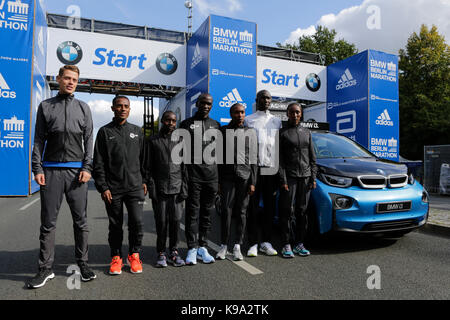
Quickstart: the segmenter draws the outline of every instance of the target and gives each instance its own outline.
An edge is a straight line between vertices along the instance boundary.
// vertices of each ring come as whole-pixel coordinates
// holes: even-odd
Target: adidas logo
[[[389,126],[393,126],[394,125],[392,120],[391,119],[387,110],[386,108],[378,117],[376,121],[375,121],[377,125]]]
[[[10,98],[11,99],[15,99],[16,97],[16,92],[11,90],[9,86],[1,73],[0,74],[0,98],[4,98],[6,99]]]
[[[336,86],[336,90],[340,90],[349,87],[354,86],[358,83],[357,82],[353,77],[348,68],[344,71],[344,73],[339,80],[337,85]]]
[[[199,63],[203,60],[203,58],[201,54],[200,49],[198,42],[197,42],[195,46],[193,57],[192,59],[190,68],[192,69]]]
[[[238,88],[235,88],[224,97],[222,99],[219,103],[219,106],[222,107],[230,107],[234,104],[236,103],[240,103],[246,108],[247,106],[242,99],[237,89]]]

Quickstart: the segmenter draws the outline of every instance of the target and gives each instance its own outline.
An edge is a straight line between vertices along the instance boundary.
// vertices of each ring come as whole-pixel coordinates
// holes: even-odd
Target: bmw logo
[[[170,75],[174,73],[177,69],[178,65],[178,63],[176,59],[172,54],[166,53],[162,53],[157,57],[156,62],[156,66],[159,72],[166,75]]]
[[[64,64],[69,65],[76,65],[81,60],[83,55],[81,47],[76,43],[72,41],[65,41],[58,46],[57,51],[57,56],[60,61]]]
[[[306,78],[306,80],[305,80],[307,88],[311,91],[315,92],[319,90],[321,85],[321,83],[320,79],[318,75],[313,73],[310,73]]]

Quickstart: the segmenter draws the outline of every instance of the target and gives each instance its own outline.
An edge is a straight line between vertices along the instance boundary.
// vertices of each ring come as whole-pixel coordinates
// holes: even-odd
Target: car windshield
[[[375,157],[370,152],[350,139],[344,136],[338,135],[332,133],[328,133],[312,132],[312,138],[317,159],[332,158],[370,158]]]

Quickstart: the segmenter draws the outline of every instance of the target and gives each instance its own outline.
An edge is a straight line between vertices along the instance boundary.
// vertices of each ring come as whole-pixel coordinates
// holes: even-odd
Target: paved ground
[[[450,254],[449,237],[424,231],[415,231],[398,240],[350,236],[334,236],[311,248],[312,256],[305,258],[298,257],[288,260],[278,257],[259,256],[255,258],[246,258],[243,264],[227,260],[208,265],[201,264],[190,267],[157,269],[153,267],[156,257],[155,246],[156,238],[153,214],[149,200],[145,205],[145,229],[143,249],[144,274],[132,275],[126,267],[122,275],[114,277],[108,276],[109,251],[107,240],[107,217],[98,193],[91,188],[89,192],[90,263],[99,277],[90,283],[81,283],[79,289],[68,289],[76,283],[67,271],[74,261],[72,224],[67,205],[63,204],[58,222],[55,270],[56,277],[43,288],[31,291],[25,287],[26,281],[35,274],[37,265],[40,200],[38,193],[29,198],[0,198],[2,221],[0,228],[0,300],[19,299],[43,300],[76,299],[86,300],[95,299],[158,300],[162,299],[191,300],[232,299],[236,300],[359,299],[450,299]],[[432,198],[430,222],[439,223],[441,214],[445,215],[444,223],[450,213],[447,198]],[[218,220],[216,215],[211,234],[211,247],[215,248],[219,237]],[[377,284],[379,279],[380,289],[369,289],[367,284]],[[186,253],[186,245],[184,241],[180,245],[182,255]],[[276,238],[273,243],[279,248],[279,243]],[[380,277],[374,278],[379,273]]]

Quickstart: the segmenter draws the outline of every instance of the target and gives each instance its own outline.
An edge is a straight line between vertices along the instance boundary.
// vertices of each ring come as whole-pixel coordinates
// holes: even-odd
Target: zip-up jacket
[[[287,184],[287,177],[299,178],[302,177],[310,177],[311,183],[316,177],[317,171],[316,158],[310,131],[300,125],[296,126],[290,125],[289,123],[281,129],[279,134],[280,140],[280,162],[279,173],[281,185]]]
[[[257,156],[258,152],[257,147],[257,136],[255,130],[246,126],[237,126],[231,123],[221,128],[224,143],[223,158],[223,164],[219,164],[219,172],[220,180],[227,179],[234,179],[235,176],[245,180],[249,179],[249,185],[256,185],[256,179],[258,166],[257,165]],[[227,163],[227,149],[231,147],[232,142],[227,137],[227,130],[231,130],[234,132],[239,129],[244,131],[246,136],[252,134],[254,134],[253,146],[250,139],[246,139],[244,150],[243,149],[245,159],[238,159],[238,142],[236,136],[234,139],[234,146],[233,163]],[[256,146],[255,155],[255,160],[251,159],[250,148]],[[238,163],[243,160],[244,163]],[[253,160],[255,163],[250,163]]]
[[[94,163],[93,176],[97,190],[101,193],[109,189],[112,194],[124,193],[138,190],[142,188],[144,172],[143,164],[144,158],[144,143],[143,134],[141,128],[126,121],[122,126],[114,120],[99,129],[96,140],[94,150]]]
[[[86,171],[90,173],[92,169],[93,133],[93,125],[91,112],[89,106],[85,103],[79,100],[75,99],[73,95],[67,95],[59,94],[54,97],[41,102],[38,108],[36,120],[34,144],[32,156],[32,170],[34,174],[43,173],[42,161],[57,162],[82,162],[82,170]]]
[[[195,182],[218,182],[218,169],[217,164],[207,164],[203,158],[203,153],[206,147],[214,141],[212,137],[205,142],[204,135],[208,129],[215,129],[220,130],[220,123],[210,118],[203,119],[199,118],[197,114],[192,117],[185,120],[180,124],[180,127],[189,131],[191,138],[191,153],[190,164],[186,164],[189,180]],[[201,142],[202,144],[202,159],[197,159],[195,162],[195,155],[194,151],[195,147],[200,141],[195,141],[194,134],[195,126],[202,126],[201,130],[202,134]],[[213,151],[212,156],[215,155]],[[197,162],[200,164],[195,164]]]
[[[186,176],[184,164],[175,164],[172,160],[171,153],[175,145],[180,142],[175,141],[171,141],[171,134],[165,134],[160,131],[160,133],[150,138],[147,145],[147,152],[145,168],[146,174],[146,179],[148,182],[149,192],[150,198],[157,198],[158,194],[172,195],[173,194],[181,194],[183,198],[187,198],[187,186],[185,180]]]

